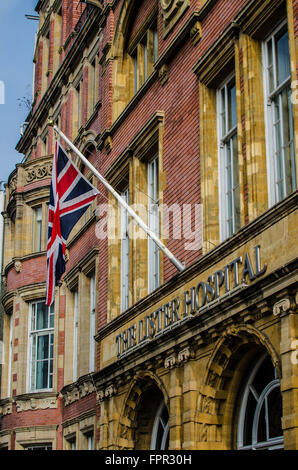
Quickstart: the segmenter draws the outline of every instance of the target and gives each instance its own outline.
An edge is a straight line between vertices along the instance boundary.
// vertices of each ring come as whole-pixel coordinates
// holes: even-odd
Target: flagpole
[[[184,264],[179,261],[161,241],[156,235],[143,221],[136,213],[126,202],[114,189],[84,156],[75,146],[53,122],[49,120],[48,125],[52,126],[53,128],[79,157],[84,163],[102,183],[109,191],[118,201],[121,205],[133,218],[136,222],[155,243],[161,250],[169,259],[176,268],[181,272],[185,269]]]

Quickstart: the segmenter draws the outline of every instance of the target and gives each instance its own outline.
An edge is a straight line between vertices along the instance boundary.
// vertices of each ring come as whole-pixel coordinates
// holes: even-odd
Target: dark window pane
[[[263,404],[259,418],[258,427],[257,438],[257,442],[266,442],[267,438],[266,437],[266,431],[265,412],[265,403],[263,403]]]
[[[253,385],[259,396],[267,385],[275,378],[274,373],[274,368],[272,364],[271,360],[268,356],[264,361],[257,373],[253,382]]]
[[[228,87],[228,92],[229,120],[229,130],[233,129],[237,124],[237,115],[236,94],[236,87],[234,82],[232,82]]]
[[[269,424],[269,438],[279,437],[283,435],[282,428],[281,420],[282,412],[282,403],[280,391],[279,386],[271,391],[268,397],[268,402]]]
[[[37,330],[44,329],[48,328],[48,307],[43,303],[41,302],[37,304],[37,315],[36,328]]]
[[[46,359],[48,358],[49,352],[49,337],[48,335],[44,335],[42,336],[38,336],[37,355],[37,360]]]
[[[252,432],[253,420],[256,407],[256,401],[251,392],[248,397],[246,412],[245,417],[244,427],[243,444],[246,445],[251,445],[252,443]]]
[[[282,32],[276,39],[277,66],[277,77],[278,85],[287,79],[290,75],[290,64],[289,49],[288,36],[288,32]]]
[[[37,374],[36,381],[36,389],[43,389],[48,388],[48,361],[39,361],[41,362],[37,362],[37,367],[36,376]]]

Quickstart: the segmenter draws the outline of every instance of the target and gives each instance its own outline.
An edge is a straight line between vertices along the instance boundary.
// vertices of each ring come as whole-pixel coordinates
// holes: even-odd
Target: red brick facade
[[[147,0],[134,2],[135,6],[129,19],[124,18],[120,21],[130,21],[128,40],[135,37],[153,8],[157,8],[158,40],[158,60],[154,72],[138,93],[127,105],[117,119],[113,119],[113,109],[115,94],[115,61],[113,43],[125,5],[129,2],[123,0],[105,1],[102,11],[95,7],[79,31],[74,32],[86,6],[78,0],[61,0],[62,12],[43,10],[46,1],[39,1],[40,14],[50,15],[48,64],[44,64],[44,35],[39,33],[36,52],[35,87],[36,97],[28,126],[24,135],[18,144],[18,150],[26,155],[26,163],[45,156],[41,141],[41,136],[48,117],[53,118],[58,102],[62,131],[84,152],[101,174],[105,175],[120,156],[128,150],[136,137],[158,111],[162,111],[164,116],[164,130],[162,138],[163,171],[165,175],[163,185],[163,203],[170,206],[174,204],[193,206],[202,202],[201,162],[200,157],[200,108],[199,79],[194,69],[199,60],[208,53],[213,44],[248,4],[259,5],[260,1],[236,0],[228,2],[224,0],[208,1],[191,0],[185,12],[173,26],[168,34],[163,35],[163,19],[160,1]],[[55,321],[55,354],[57,408],[18,411],[16,407],[17,399],[24,400],[18,372],[12,374],[12,396],[16,396],[11,412],[2,417],[1,432],[11,430],[9,448],[15,449],[15,429],[26,427],[57,425],[55,449],[65,448],[65,428],[80,423],[80,418],[94,414],[95,422],[99,422],[102,411],[95,392],[65,404],[64,394],[71,389],[70,374],[65,368],[68,363],[65,358],[69,352],[66,346],[67,320],[70,309],[68,302],[71,290],[66,295],[61,287],[59,297],[59,314]],[[95,227],[99,219],[95,219],[70,243],[66,274],[71,279],[72,273],[86,269],[81,263],[93,249],[98,249],[96,327],[98,332],[106,325],[109,314],[109,271],[108,240],[97,240]],[[6,278],[6,296],[20,289],[25,293],[27,288],[37,285],[46,286],[46,255],[45,250],[38,255],[14,256],[13,261],[20,258],[22,265],[19,273],[11,262],[4,266]],[[89,120],[88,105],[90,98],[90,71],[88,59],[93,41],[100,36],[100,42],[96,42],[96,51],[99,55],[98,70],[98,101],[95,114]],[[170,238],[167,243],[169,250],[188,267],[199,260],[203,253],[201,249],[191,251],[185,250],[185,239],[176,240]],[[80,62],[84,63],[81,70],[82,99],[81,103],[82,127],[77,136],[73,131],[73,118],[76,109],[75,86],[77,77],[74,73]],[[48,190],[50,177],[24,185],[21,179],[10,200],[13,206],[16,195],[37,194],[43,187]],[[58,13],[62,15],[60,66],[59,70],[54,70],[54,49],[55,17]],[[296,43],[298,35],[298,0],[286,1],[289,17],[293,16]],[[178,273],[170,261],[164,256],[162,269],[164,283],[170,281]],[[21,307],[15,300],[10,303],[15,319],[14,326],[18,325],[25,303],[29,301],[26,296]],[[13,362],[19,361],[21,340],[19,335],[13,339]],[[199,41],[195,43],[191,39],[190,33],[198,20],[202,33]],[[54,136],[53,129],[49,128],[46,155],[53,154]],[[97,203],[107,203],[108,195],[107,190],[101,186]],[[163,63],[167,65],[168,79],[163,83],[158,76]],[[96,343],[96,373],[101,360],[100,344]],[[240,118],[243,136],[248,128],[244,113]],[[48,72],[48,88],[42,91],[42,76]],[[248,206],[248,184],[245,180],[244,202]],[[98,443],[101,437],[99,427],[95,424],[95,439]],[[90,133],[94,136],[89,147],[83,147]],[[246,162],[246,143],[243,139],[241,151]],[[190,212],[189,227],[194,227],[194,213]],[[244,96],[244,81],[240,85],[240,94]],[[108,148],[106,144],[107,136],[113,144]],[[245,223],[251,222],[246,210]],[[244,58],[240,49],[240,68]]]

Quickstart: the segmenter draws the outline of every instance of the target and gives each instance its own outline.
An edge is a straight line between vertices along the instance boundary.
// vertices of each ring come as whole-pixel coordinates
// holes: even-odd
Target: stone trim
[[[64,401],[64,405],[67,406],[95,392],[95,388],[93,380],[91,374],[86,376],[82,377],[76,382],[72,384],[65,386],[60,392],[62,397]]]
[[[205,85],[209,87],[217,86],[219,80],[218,78],[223,72],[232,60],[235,54],[234,40],[238,38],[240,29],[238,24],[235,22],[231,22],[225,30],[203,56],[199,60],[193,68],[194,73],[198,75],[200,81]]]
[[[1,400],[0,403],[0,416],[4,416],[8,415],[12,413],[12,400],[8,398],[9,399]]]
[[[16,405],[17,413],[30,410],[58,409],[58,402],[57,393],[51,396],[47,396],[41,397],[39,393],[38,396],[34,397],[29,395],[20,396],[14,398],[14,402]]]
[[[163,17],[163,38],[166,38],[171,31],[189,7],[191,2],[188,0],[160,0],[162,17]]]
[[[86,275],[87,275],[96,268],[96,261],[99,251],[100,250],[96,247],[95,247],[87,253],[69,272],[65,274],[63,280],[66,284],[68,288],[71,286],[76,284],[75,278],[76,279],[80,271],[81,271]]]

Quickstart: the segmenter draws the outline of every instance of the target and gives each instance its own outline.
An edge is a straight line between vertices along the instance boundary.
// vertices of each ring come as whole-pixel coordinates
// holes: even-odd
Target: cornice
[[[93,376],[92,374],[88,374],[80,377],[76,382],[69,384],[65,386],[61,389],[60,394],[64,401],[65,406],[71,405],[73,403],[89,395],[93,394],[96,390],[94,385]]]
[[[157,77],[157,71],[154,71],[126,106],[122,112],[118,117],[113,123],[110,128],[106,128],[103,133],[99,135],[97,140],[98,142],[98,149],[101,150],[105,144],[107,138],[114,135],[124,121],[143,97],[147,91],[155,81]]]
[[[80,260],[73,268],[64,275],[63,280],[69,288],[74,283],[73,280],[78,274],[81,271],[87,274],[90,270],[90,264],[92,269],[94,263],[99,252],[99,251],[98,247],[94,247],[82,258]]]
[[[6,311],[13,307],[13,301],[15,296],[20,295],[24,301],[31,301],[44,298],[46,293],[46,282],[35,284],[30,284],[19,287],[16,289],[6,292],[2,299],[2,302],[6,310]]]
[[[113,181],[116,175],[127,165],[127,161],[131,158],[132,154],[135,152],[145,136],[148,135],[154,131],[157,131],[159,124],[163,123],[164,119],[164,111],[156,111],[153,115],[133,138],[125,149],[114,162],[109,168],[105,174],[105,178],[109,180],[109,181]],[[110,130],[112,136],[114,132],[113,126]]]
[[[234,53],[234,41],[239,37],[240,29],[239,25],[233,20],[218,37],[211,47],[206,52],[197,62],[192,69],[195,74],[199,76],[200,81],[209,86],[212,81],[217,74],[219,69],[223,69],[225,65],[229,64],[229,59],[233,57]]]

